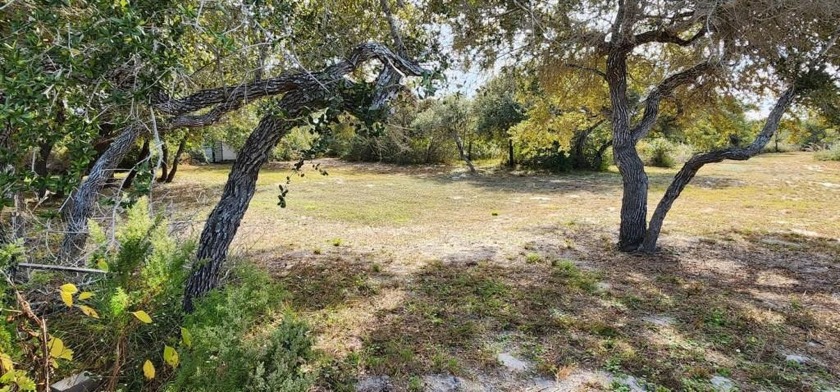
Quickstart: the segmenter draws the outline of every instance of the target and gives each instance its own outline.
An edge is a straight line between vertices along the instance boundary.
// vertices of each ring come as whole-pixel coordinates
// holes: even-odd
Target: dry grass
[[[741,390],[823,390],[840,384],[840,225],[840,162],[815,162],[809,154],[763,155],[747,162],[718,164],[704,168],[674,207],[663,230],[663,253],[648,257],[627,256],[611,250],[618,224],[620,179],[614,172],[565,175],[525,175],[489,172],[473,177],[448,167],[402,167],[324,162],[330,176],[320,176],[314,171],[292,178],[287,210],[276,207],[277,185],[285,182],[289,166],[278,164],[261,173],[258,190],[234,244],[235,250],[266,267],[292,291],[292,305],[313,323],[321,349],[334,359],[332,372],[390,375],[400,389],[415,388],[421,375],[443,373],[515,391],[537,376],[569,379],[582,370],[632,375],[654,387],[676,390],[710,389],[709,379],[716,375],[731,378]],[[207,214],[221,191],[227,166],[185,167],[176,183],[158,189],[157,202],[185,220]],[[495,360],[499,352],[510,352],[534,364],[526,374],[510,374]],[[662,193],[673,170],[651,169],[652,201]],[[786,361],[788,353],[809,357],[803,365]]]

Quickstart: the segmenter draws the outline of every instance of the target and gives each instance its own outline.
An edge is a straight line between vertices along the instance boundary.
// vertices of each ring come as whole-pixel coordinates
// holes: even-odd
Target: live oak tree
[[[80,92],[88,85],[103,86],[101,95],[121,97],[119,104],[101,104],[107,111],[72,107],[75,117],[96,118],[108,125],[108,141],[82,182],[74,190],[62,210],[68,228],[62,246],[62,258],[71,261],[76,260],[87,239],[87,221],[92,215],[103,188],[128,152],[136,148],[138,139],[151,140],[152,162],[157,162],[168,133],[185,131],[189,134],[224,120],[228,114],[268,97],[281,96],[300,86],[301,76],[316,75],[318,69],[360,48],[380,51],[372,46],[356,46],[362,42],[390,37],[391,29],[386,19],[373,12],[381,4],[373,1],[362,7],[355,2],[311,2],[304,4],[278,0],[235,3],[167,2],[131,3],[91,2],[87,6],[89,18],[72,19],[75,8],[64,5],[47,6],[46,14],[66,16],[65,22],[55,24],[87,39],[91,37],[84,24],[110,26],[97,19],[113,13],[127,20],[115,22],[132,27],[111,27],[112,31],[122,31],[126,42],[140,42],[134,46],[99,35],[95,45],[78,48],[60,38],[52,46],[59,51],[68,46],[78,57],[78,69],[89,70],[88,63],[99,64],[91,58],[100,46],[104,52],[118,46],[121,57],[107,58],[96,73],[98,78],[80,79]],[[411,18],[412,12],[402,12],[405,32],[415,34],[418,24]],[[428,44],[419,32],[402,44],[412,49]],[[369,70],[356,68],[354,63],[349,76],[364,77]],[[53,27],[46,24],[42,27],[54,37],[63,37]],[[58,62],[59,75],[64,75],[71,64]],[[19,14],[22,26],[29,27],[23,7]],[[379,52],[372,56],[368,53],[363,58],[386,60]],[[49,84],[35,91],[34,96],[51,89]]]
[[[415,128],[427,135],[432,135],[438,133],[445,134],[453,140],[456,146],[460,159],[467,165],[471,173],[475,173],[476,170],[466,149],[464,142],[464,135],[471,133],[471,127],[469,115],[469,104],[464,97],[457,95],[452,95],[432,102],[430,107],[418,114],[411,124],[411,127]]]
[[[828,0],[788,1],[763,0],[753,1],[653,1],[633,0],[542,3],[497,0],[479,4],[464,3],[450,5],[442,1],[431,1],[431,9],[455,21],[460,27],[455,46],[467,53],[479,53],[488,65],[501,52],[509,51],[524,59],[535,59],[547,67],[571,68],[600,77],[608,87],[614,159],[621,173],[623,190],[618,248],[623,251],[653,251],[665,216],[680,192],[703,165],[725,159],[743,160],[757,154],[776,130],[783,114],[796,100],[812,95],[814,91],[836,86],[837,49],[834,42],[838,33],[836,22],[840,16],[840,3]],[[701,154],[691,159],[677,175],[656,210],[648,227],[648,178],[636,147],[638,142],[649,134],[659,119],[662,102],[680,91],[702,88],[723,96],[743,92],[758,94],[777,90],[778,99],[754,142]],[[649,82],[638,105],[634,105],[628,86],[641,77]],[[650,79],[650,74],[661,75],[659,80]]]
[[[476,133],[490,139],[503,140],[507,146],[509,168],[515,165],[513,136],[509,134],[510,129],[526,119],[526,109],[522,103],[517,97],[519,78],[510,70],[492,79],[481,89],[477,92],[473,107],[473,113],[476,119]]]

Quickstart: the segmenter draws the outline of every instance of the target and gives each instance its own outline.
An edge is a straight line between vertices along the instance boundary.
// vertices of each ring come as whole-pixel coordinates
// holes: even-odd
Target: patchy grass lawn
[[[548,388],[559,390],[628,390],[632,385],[654,390],[722,390],[729,384],[741,390],[817,391],[837,389],[840,376],[840,163],[814,161],[809,153],[764,155],[746,162],[711,165],[702,170],[671,211],[662,234],[663,251],[655,256],[630,256],[613,251],[620,203],[620,179],[615,172],[560,175],[538,175],[497,172],[470,176],[452,167],[406,167],[321,161],[329,176],[308,169],[303,178],[293,175],[286,164],[276,164],[261,173],[257,192],[234,243],[234,252],[265,267],[292,291],[292,305],[311,322],[328,360],[322,382],[323,390],[352,389],[352,379],[387,375],[396,390],[421,390],[426,385],[456,380],[464,390],[516,390]],[[197,231],[220,194],[228,166],[184,167],[176,183],[156,188],[157,205],[171,211],[183,225]],[[674,171],[651,168],[651,211]],[[287,209],[277,207],[278,184],[284,184],[291,175]]]

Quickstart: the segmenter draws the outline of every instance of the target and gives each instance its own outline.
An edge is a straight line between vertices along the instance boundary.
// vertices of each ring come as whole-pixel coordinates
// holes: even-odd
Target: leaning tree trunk
[[[62,213],[67,224],[66,233],[61,246],[60,259],[67,261],[71,261],[79,255],[84,247],[88,236],[87,221],[99,194],[114,170],[134,145],[135,140],[145,131],[144,125],[132,125],[125,128],[113,141],[92,167],[87,177],[70,197],[62,209]]]
[[[178,167],[181,155],[182,155],[185,148],[187,140],[187,136],[184,136],[181,140],[175,154],[173,158],[171,170],[169,171],[168,175],[165,180],[165,183],[170,183],[174,180]]]
[[[400,88],[401,75],[419,76],[428,73],[425,69],[377,44],[369,43],[359,46],[348,58],[317,73],[305,73],[289,76],[295,80],[296,88],[286,93],[280,101],[276,113],[283,113],[283,119],[272,115],[264,117],[249,137],[232,168],[220,201],[209,216],[201,235],[195,264],[186,284],[184,299],[184,310],[193,311],[195,299],[203,295],[218,285],[221,271],[229,248],[254,193],[259,170],[268,159],[271,151],[284,134],[314,110],[325,107],[335,96],[341,97],[341,91],[352,91],[352,82],[344,77],[370,58],[377,57],[384,65],[375,83],[375,93],[370,105],[362,108],[356,107],[358,103],[353,99],[343,100],[345,110],[369,113],[384,113],[385,104],[396,95]]]
[[[193,271],[188,280],[185,291],[184,307],[187,312],[194,310],[193,300],[217,286],[223,262],[226,258],[229,247],[236,233],[250,201],[254,194],[259,170],[269,160],[271,151],[290,128],[289,123],[274,116],[265,116],[249,137],[234,163],[220,200],[208,218],[200,238],[196,259],[202,263]]]
[[[611,147],[613,143],[611,139],[600,146],[595,155],[593,159],[592,165],[593,169],[598,171],[602,170],[604,155],[606,153],[607,149]]]
[[[450,133],[455,141],[459,154],[460,159],[464,161],[468,167],[471,173],[476,173],[476,170],[472,162],[468,156],[465,151],[463,142],[457,130],[454,130]]]
[[[143,144],[139,155],[139,159],[132,164],[132,168],[126,177],[122,182],[122,187],[128,188],[132,186],[133,182],[136,177],[138,173],[138,165],[144,161],[149,159],[150,155],[150,142],[147,138]]]
[[[733,147],[722,150],[718,150],[696,155],[686,162],[682,168],[675,176],[658,205],[651,219],[641,250],[647,252],[654,252],[665,217],[678,197],[700,169],[706,164],[720,162],[724,160],[747,160],[756,155],[766,146],[778,129],[782,116],[792,102],[796,93],[795,88],[791,87],[782,94],[774,106],[758,136],[750,145],[744,148]]]
[[[48,161],[54,145],[54,141],[47,141],[40,144],[38,154],[34,163],[34,173],[46,181],[38,186],[37,195],[39,199],[43,198],[46,194],[47,188],[46,179],[49,175],[48,170]]]
[[[167,145],[165,141],[161,140],[161,162],[160,166],[161,172],[160,176],[157,180],[157,182],[161,183],[165,182],[168,177],[168,173],[169,165],[168,163],[169,159],[169,153]]]

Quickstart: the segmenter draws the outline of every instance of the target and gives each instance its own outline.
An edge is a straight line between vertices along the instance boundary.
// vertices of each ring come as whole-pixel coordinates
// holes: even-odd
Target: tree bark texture
[[[274,116],[265,116],[247,140],[232,168],[220,200],[209,216],[201,235],[196,258],[198,265],[193,268],[185,289],[184,309],[191,312],[194,307],[193,299],[202,295],[217,285],[222,265],[227,256],[227,252],[255,191],[255,187],[260,168],[267,162],[274,147],[290,128],[284,120]]]
[[[509,137],[508,142],[508,148],[509,156],[508,165],[511,169],[515,167],[514,148],[513,139]]]
[[[132,167],[125,179],[122,182],[122,187],[128,188],[132,186],[134,180],[138,172],[137,166],[143,161],[149,159],[150,155],[150,141],[146,139],[143,144],[137,160],[132,164]]]
[[[161,171],[160,177],[157,180],[157,182],[161,183],[165,182],[168,177],[169,165],[169,153],[167,143],[164,141],[162,141],[161,146],[161,163],[160,167]]]
[[[46,180],[49,175],[48,168],[48,162],[54,145],[54,141],[47,141],[40,144],[38,154],[35,161],[34,168],[35,174],[45,180]],[[37,191],[37,195],[39,199],[44,197],[46,195],[47,187],[45,182],[44,184],[40,185]]]
[[[622,178],[623,190],[620,220],[618,248],[622,251],[635,251],[643,241],[646,229],[648,178],[644,169],[644,165],[636,149],[636,142],[631,131],[629,106],[627,96],[627,68],[626,61],[627,51],[619,49],[612,49],[608,55],[606,72],[612,108],[611,117],[613,132],[613,147],[614,157]]]
[[[62,214],[67,224],[66,233],[61,246],[60,257],[63,261],[78,263],[76,259],[84,248],[88,236],[87,223],[100,191],[111,176],[113,171],[126,155],[134,146],[135,141],[145,130],[144,125],[136,124],[127,127],[114,139],[108,148],[100,157],[90,171],[87,177],[70,197],[62,209]]]
[[[171,169],[168,174],[165,180],[166,183],[170,183],[174,180],[179,164],[181,155],[182,155],[186,146],[187,140],[187,136],[184,136],[181,140],[172,161]]]
[[[401,75],[421,75],[427,72],[420,66],[395,54],[380,44],[362,44],[345,60],[327,68],[319,73],[301,73],[294,78],[297,82],[296,88],[285,94],[278,104],[276,114],[266,116],[248,138],[232,168],[220,201],[209,216],[200,238],[195,264],[187,282],[184,299],[184,309],[189,312],[194,309],[194,301],[218,285],[221,272],[229,248],[254,193],[259,170],[269,159],[271,151],[284,134],[312,112],[325,107],[330,99],[341,95],[341,85],[353,84],[344,77],[370,58],[378,58],[384,65],[375,82],[375,90],[370,106],[358,108],[359,103],[343,99],[346,111],[361,111],[380,110],[399,91]]]
[[[784,92],[776,102],[761,131],[754,141],[748,146],[743,148],[735,147],[712,151],[696,155],[686,162],[675,176],[658,205],[651,219],[641,250],[647,252],[654,252],[665,217],[678,197],[700,169],[706,164],[720,162],[724,160],[747,160],[756,155],[766,146],[777,131],[783,114],[791,104],[796,94],[795,88],[791,87]]]

